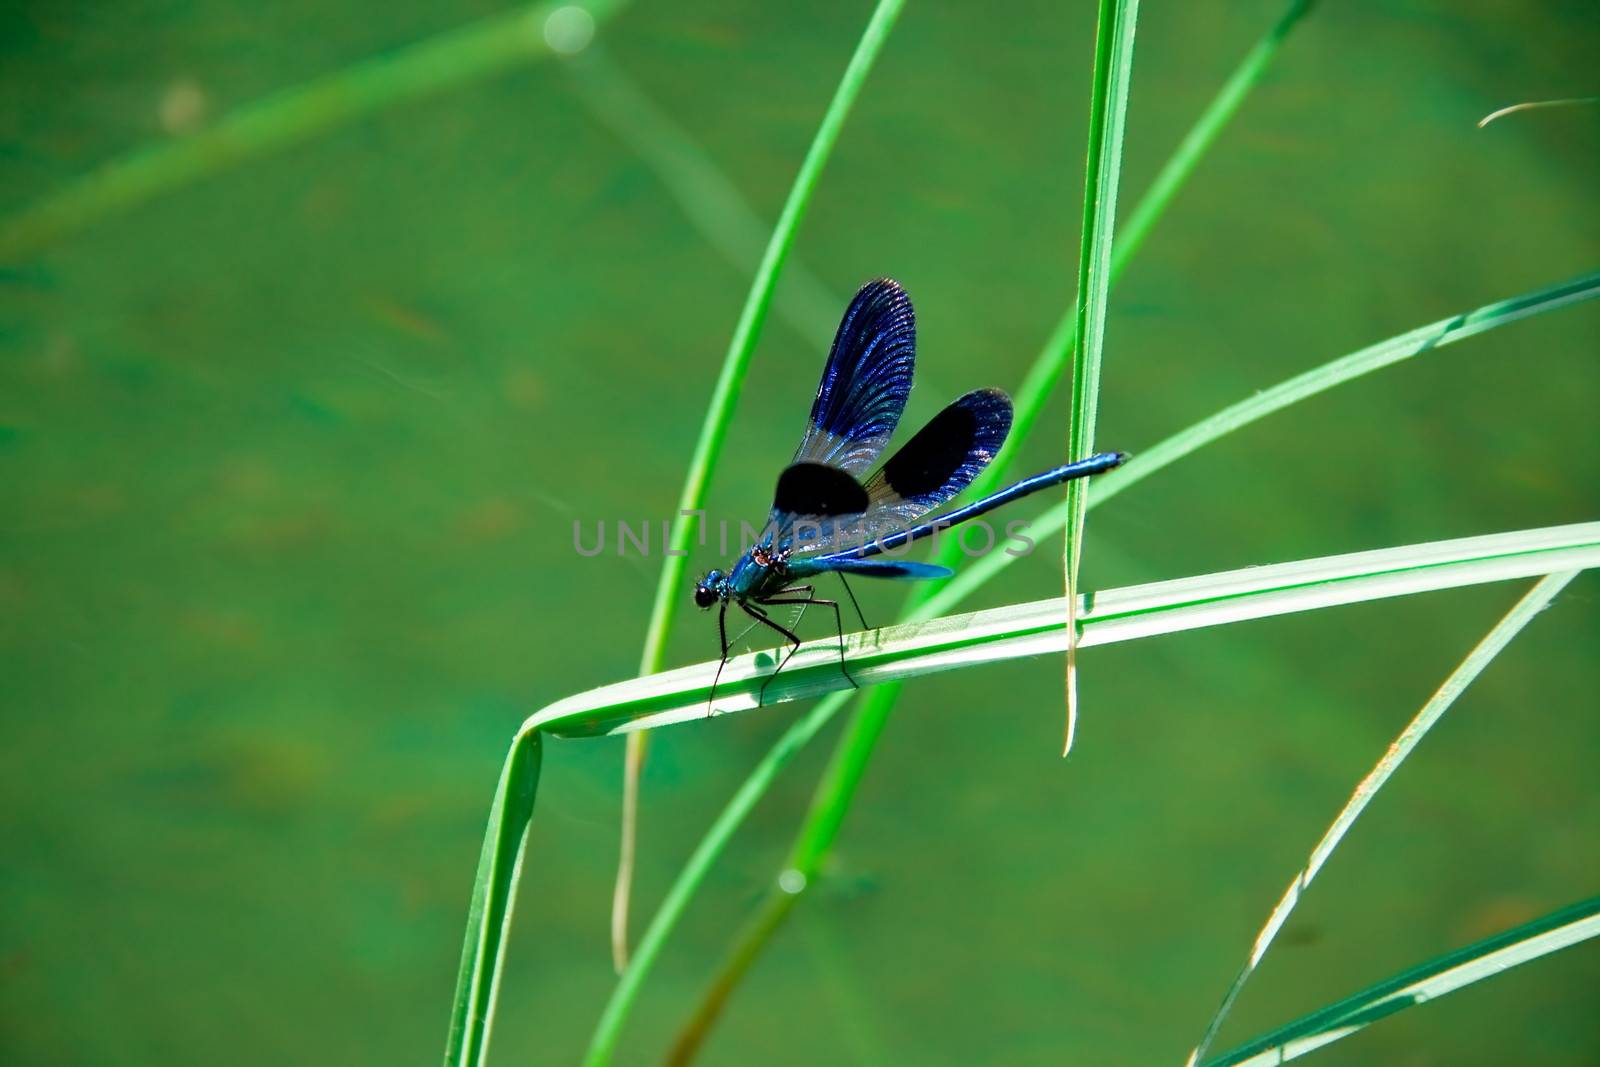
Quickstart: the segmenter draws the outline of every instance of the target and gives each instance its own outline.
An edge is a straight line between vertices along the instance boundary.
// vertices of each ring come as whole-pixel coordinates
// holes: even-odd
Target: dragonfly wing
[[[808,427],[792,462],[830,465],[859,478],[877,459],[896,428],[911,389],[915,355],[915,318],[910,298],[902,287],[891,279],[880,279],[864,285],[855,295],[842,318],[811,409]]]
[[[790,551],[798,552],[833,550],[864,544],[907,526],[963,491],[998,453],[1008,435],[1012,419],[1012,406],[1006,394],[996,388],[972,391],[950,404],[903,446],[861,486],[867,503],[859,510],[840,510],[808,524],[804,521],[791,524]]]
[[[1012,420],[1012,405],[1006,394],[997,388],[971,391],[947,406],[883,465],[865,484],[870,501],[869,511],[891,510],[911,520],[947,502],[965,489],[992,460],[1007,439]]]
[[[915,318],[910,298],[897,282],[884,278],[864,285],[855,295],[842,318],[814,400],[807,429],[790,466],[780,476],[768,527],[777,546],[792,547],[797,528],[806,539],[826,541],[837,517],[859,516],[871,503],[858,479],[877,459],[896,428],[911,389],[915,357]]]
[[[791,465],[780,474],[767,531],[773,545],[786,552],[805,549],[798,546],[832,544],[835,538],[834,531],[838,523],[853,525],[860,520],[872,503],[867,489],[849,473],[836,467],[814,462],[800,462]]]
[[[814,462],[799,462],[787,467],[780,475],[775,493],[773,515],[797,518],[808,517],[819,519],[861,514],[870,506],[868,490],[850,474],[836,467]]]
[[[787,571],[792,578],[803,578],[826,572],[838,572],[847,574],[891,579],[924,580],[948,578],[954,575],[953,571],[943,566],[908,560],[841,559],[821,561],[805,560],[791,561]]]

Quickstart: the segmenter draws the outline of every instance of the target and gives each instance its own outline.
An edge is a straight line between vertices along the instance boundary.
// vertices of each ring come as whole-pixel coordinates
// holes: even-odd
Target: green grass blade
[[[646,163],[678,204],[685,217],[728,262],[743,273],[756,273],[772,228],[760,218],[737,187],[696,142],[611,60],[601,47],[591,47],[567,63],[581,102]],[[807,342],[825,351],[846,298],[831,292],[805,264],[791,258],[785,267],[774,298],[774,310]]]
[[[676,1036],[669,1063],[687,1063],[709,1034],[729,997],[820,871],[822,863],[838,831],[902,687],[898,682],[874,686],[863,695],[856,714],[851,717],[818,786],[815,798],[783,868],[753,914],[748,918],[706,992]],[[723,817],[732,819],[730,831],[748,815],[760,797],[741,792],[724,808]],[[856,694],[842,691],[818,703],[817,711],[832,715]],[[762,761],[763,767],[775,751],[786,748],[797,728],[791,727]],[[727,846],[731,831],[713,841],[709,833],[703,842],[719,853]]]
[[[1313,5],[1311,0],[1292,0],[1277,22],[1251,49],[1187,132],[1115,234],[1108,278],[1113,287],[1173,201],[1251,92],[1261,82],[1288,35]],[[1066,311],[1014,394],[1014,421],[1008,445],[972,485],[971,496],[980,497],[1001,486],[1020,445],[1028,437],[1071,358],[1077,339],[1078,305],[1076,300]],[[946,563],[960,559],[960,551],[951,546],[940,561]]]
[[[709,1028],[724,999],[814,876],[842,822],[897,698],[898,685],[872,688],[864,697],[838,743],[793,848],[788,867],[743,932],[707,995],[683,1030],[679,1045],[692,1047]],[[1109,276],[1113,285],[1253,87],[1258,84],[1288,34],[1312,5],[1306,0],[1293,0],[1275,25],[1250,52],[1194,124],[1137,205],[1114,241]],[[1007,446],[977,478],[968,493],[979,498],[1000,486],[1070,361],[1076,342],[1077,305],[1074,301],[1047,340],[1014,397],[1014,422]],[[919,586],[909,599],[902,621],[914,619],[940,587],[938,582]],[[959,544],[946,538],[937,561],[954,567],[960,560]],[[785,890],[782,885],[802,887],[797,891]]]
[[[511,746],[497,789],[476,874],[444,1062],[451,1067],[479,1067],[486,1058],[497,992],[528,825],[532,815],[541,759],[541,740],[538,732],[520,732]]]
[[[1470,584],[1600,566],[1600,522],[1411,546],[1230,572],[1109,591],[1088,598],[1094,609],[1081,612],[1082,647],[1194,628]],[[591,1040],[589,1063],[607,1062],[643,979],[707,871],[782,767],[823,727],[851,694],[839,672],[831,640],[806,644],[767,690],[768,705],[833,692],[794,724],[762,760],[707,833],[645,933]],[[1059,598],[849,636],[851,673],[866,685],[960,667],[1065,650],[1064,609]],[[580,694],[549,706],[523,724],[524,735],[543,730],[566,736],[588,736],[703,720],[717,663],[709,662]],[[720,711],[755,711],[757,692],[771,668],[770,656],[755,654],[730,661],[718,683]],[[785,905],[769,905],[762,916],[782,915]]]
[[[1113,285],[1252,89],[1259,83],[1289,33],[1312,6],[1309,0],[1294,0],[1264,37],[1256,43],[1194,123],[1133,210],[1126,225],[1115,236],[1108,278]],[[818,800],[796,846],[796,856],[818,854],[844,816],[842,811],[870,756],[870,746],[884,729],[880,719],[891,711],[898,689],[879,688],[868,695],[835,754],[833,766],[818,791]],[[1013,426],[1007,446],[974,482],[969,495],[980,498],[998,488],[1005,480],[1022,441],[1027,438],[1071,358],[1077,336],[1078,304],[1075,300],[1039,353],[1016,394]],[[911,599],[904,621],[933,617],[941,612],[923,610],[941,587],[935,582],[920,586]],[[953,568],[966,562],[957,539],[946,538],[939,551],[937,561]]]
[[[1260,83],[1289,34],[1314,5],[1314,0],[1292,0],[1277,21],[1252,48],[1209,104],[1202,116],[1185,135],[1178,148],[1162,167],[1148,190],[1118,230],[1112,252],[1111,277],[1114,283],[1130,252],[1141,243],[1171,200],[1186,182],[1221,131],[1237,112],[1253,88]]]
[[[1313,6],[1312,0],[1292,0],[1273,27],[1256,43],[1188,131],[1116,233],[1108,277],[1114,287],[1127,266],[1249,94],[1261,82],[1288,35]],[[1026,440],[1067,365],[1076,345],[1078,306],[1075,301],[1059,322],[1014,395],[1015,415],[1008,446],[973,484],[972,496],[981,497],[1000,486],[1020,443]],[[941,563],[956,559],[960,553],[952,550]]]
[[[1477,124],[1480,129],[1505,116],[1530,110],[1566,107],[1600,102],[1600,96],[1580,97],[1523,102],[1500,108],[1481,119]]]
[[[640,675],[649,675],[661,668],[676,608],[685,591],[683,587],[688,550],[696,531],[710,474],[723,446],[735,401],[775,293],[777,281],[809,202],[844,124],[902,8],[904,0],[879,0],[835,91],[804,158],[764,252],[716,381],[678,503],[678,513],[657,585],[642,652]],[[619,869],[613,898],[612,943],[614,960],[621,970],[626,960],[627,923],[637,817],[638,780],[644,757],[643,741],[630,739],[626,757]]]
[[[1195,450],[1283,408],[1378,369],[1478,335],[1489,330],[1600,296],[1600,272],[1592,272],[1480,307],[1420,327],[1319,366],[1240,401],[1135,455],[1128,464],[1097,479],[1096,498],[1102,502]]]
[[[673,929],[728,840],[783,767],[813,738],[849,697],[840,692],[820,702],[794,723],[755,767],[691,855],[646,928],[612,992],[593,1031],[583,1063],[591,1067],[607,1063],[615,1051],[623,1027],[643,984]]]
[[[1327,388],[1416,353],[1544,311],[1549,311],[1600,294],[1600,275],[1587,275],[1428,326],[1352,354],[1230,408],[1230,418],[1205,420],[1129,461],[1142,477],[1239,427]],[[783,878],[803,889],[817,876],[821,860],[836,834],[900,689],[891,683],[870,689],[838,744],[793,849]],[[796,894],[775,885],[743,932],[684,1032],[706,1031],[717,1007],[797,900]],[[975,560],[943,590],[913,605],[905,621],[927,620],[948,611],[1012,559],[1001,552]],[[1064,509],[1058,506],[1046,518],[1053,530],[1064,524]],[[1115,495],[1102,487],[1089,503],[1092,508]],[[1317,388],[1306,389],[1294,383],[1313,380]],[[677,885],[686,882],[688,872],[680,872]],[[1163,447],[1182,440],[1183,448]],[[1127,466],[1099,480],[1122,473]],[[777,745],[787,745],[787,734]],[[726,835],[716,845],[726,846]],[[748,805],[737,816],[748,814]]]
[[[1265,1067],[1286,1062],[1354,1033],[1375,1021],[1497,975],[1509,969],[1600,935],[1600,897],[1592,898],[1415,967],[1351,997],[1302,1018],[1234,1050],[1205,1062],[1205,1067]]]
[[[70,183],[0,225],[0,261],[10,261],[35,252],[69,234],[191,182],[308,139],[323,132],[405,102],[437,93],[551,53],[545,30],[550,14],[575,5],[559,0],[514,8],[354,65],[240,107],[200,131],[142,149],[109,162]],[[623,6],[620,0],[588,0],[582,6],[596,24],[610,18]]]
[[[1076,350],[1072,363],[1070,406],[1072,413],[1066,458],[1071,462],[1089,456],[1093,451],[1114,228],[1128,97],[1130,91],[1138,0],[1101,0],[1096,43],[1077,288]],[[1066,661],[1066,723],[1063,755],[1070,751],[1075,733],[1077,689],[1070,614],[1075,604],[1089,480],[1067,482],[1066,500],[1069,510],[1064,566],[1069,642]]]
[[[1093,597],[1094,610],[1081,613],[1084,646],[1382,597],[1600,565],[1600,522],[1451,541],[1229,572],[1106,592]],[[653,918],[606,1007],[591,1041],[589,1063],[606,1062],[648,971],[707,872],[783,766],[832,718],[852,694],[841,677],[831,640],[805,645],[767,690],[768,704],[832,693],[792,725],[755,768],[704,837]],[[851,673],[864,683],[891,682],[938,670],[1065,650],[1065,613],[1059,599],[850,635]],[[579,694],[546,707],[523,724],[524,735],[542,730],[573,737],[645,729],[703,719],[718,664],[710,662]],[[717,684],[719,711],[755,710],[755,696],[771,667],[770,654],[758,653],[730,661]],[[799,843],[779,896],[769,899],[750,927],[775,926],[805,886],[806,868],[828,843],[823,834]],[[745,954],[715,991],[724,997],[765,938],[742,939]],[[892,683],[875,690],[870,696],[896,688]]]
[[[724,442],[735,399],[747,371],[751,355],[773,299],[777,279],[821,175],[847,117],[903,5],[904,0],[879,0],[806,154],[763,255],[716,382],[679,501],[679,519],[672,526],[672,538],[656,591],[640,671],[647,674],[659,668],[676,606],[681,599],[687,552],[698,526],[697,510],[702,506],[709,477]]]
[[[1073,416],[1069,432],[1068,461],[1086,457],[1092,452],[1116,210],[1137,17],[1138,0],[1100,0],[1090,113],[1076,303],[1076,351],[1072,364],[1070,403]],[[1075,533],[1081,526],[1081,507],[1078,521],[1070,525]],[[1075,559],[1079,545],[1074,541],[1071,556]]]
[[[1262,566],[1102,591],[1079,600],[1080,648],[1466,585],[1584,569],[1600,564],[1600,521],[1433,542]],[[863,686],[904,680],[939,671],[1065,651],[1067,640],[1064,598],[1053,598],[844,635],[849,673]],[[719,661],[713,660],[593,689],[554,703],[528,719],[522,727],[568,737],[634,731],[705,719]],[[767,711],[775,704],[851,689],[839,668],[838,643],[830,637],[804,643],[775,678],[770,650],[729,658],[716,681],[715,714]],[[765,704],[756,698],[765,686]]]
[[[1522,319],[1600,296],[1600,273],[1591,273],[1435,322],[1332,361],[1251,396],[1135,454],[1129,463],[1098,478],[1091,506],[1097,506],[1194,451],[1283,408],[1381,368]],[[968,563],[961,572],[930,600],[936,614],[945,612],[1015,560],[1004,553],[991,553]],[[1039,541],[1065,527],[1071,509],[1060,503],[1040,515],[1031,525],[1030,535]]]
[[[1462,693],[1525,626],[1532,621],[1577,574],[1576,570],[1550,574],[1534,585],[1467,655],[1427,702],[1360,783],[1311,852],[1306,865],[1294,877],[1256,937],[1247,960],[1231,984],[1187,1063],[1196,1064],[1212,1043],[1247,980],[1252,975],[1299,900],[1359,816],[1422,739]]]

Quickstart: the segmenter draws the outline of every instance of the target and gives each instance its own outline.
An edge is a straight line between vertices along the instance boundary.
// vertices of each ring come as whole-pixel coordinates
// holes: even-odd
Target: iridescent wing
[[[911,300],[899,284],[887,278],[867,283],[856,294],[842,318],[811,409],[809,425],[791,463],[825,464],[858,477],[876,461],[896,428],[911,389],[915,354],[915,321]]]
[[[813,403],[807,429],[790,465],[780,477],[768,526],[781,544],[797,522],[859,512],[869,503],[857,478],[876,461],[899,423],[912,383],[915,353],[915,318],[910,298],[899,284],[886,278],[864,284],[852,300],[841,321]]]
[[[1012,424],[1012,406],[1001,390],[985,389],[967,393],[940,412],[863,484],[836,469],[811,465],[793,465],[780,475],[775,519],[781,507],[791,520],[778,531],[778,544],[793,553],[832,551],[864,544],[907,526],[964,491],[1000,450]]]

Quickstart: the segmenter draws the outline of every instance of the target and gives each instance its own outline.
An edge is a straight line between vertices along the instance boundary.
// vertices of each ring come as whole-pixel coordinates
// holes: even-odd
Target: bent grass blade
[[[1081,647],[1420,592],[1600,566],[1600,521],[1445,541],[1238,570],[1112,590],[1083,598]],[[704,719],[716,665],[710,662],[595,689],[551,704],[525,721],[514,742],[497,794],[480,863],[462,964],[447,1063],[471,1067],[483,1062],[536,781],[540,734],[577,737],[627,732]],[[852,673],[865,684],[895,681],[944,670],[1065,650],[1065,605],[1059,598],[921,622],[847,637]],[[846,689],[831,641],[804,646],[768,690],[769,705]],[[773,664],[769,653],[732,659],[718,685],[718,710],[741,713],[756,709],[756,694]],[[745,810],[733,804],[695,854],[708,866]],[[842,693],[810,710],[811,731],[797,737],[795,750],[823,725],[847,695]],[[615,1042],[615,1027],[601,1029],[602,1049]],[[751,779],[746,790],[758,796],[767,781]],[[783,758],[766,762],[770,778],[782,766]],[[625,1017],[625,1000],[607,1013]],[[683,881],[682,906],[695,881]]]
[[[1404,359],[1530,316],[1600,296],[1600,273],[1592,273],[1469,311],[1409,332],[1325,364],[1242,401],[1146,449],[1125,466],[1101,478],[1101,487],[1088,503],[1092,509],[1130,485],[1232,431],[1318,393]],[[831,844],[901,687],[886,684],[870,690],[846,726],[786,866],[804,885]],[[775,887],[766,896],[678,1039],[692,1040],[709,1027],[720,1005],[798,897]],[[651,920],[637,958],[616,986],[595,1036],[598,1042],[619,1025],[628,1000],[636,996],[651,959],[658,953],[684,909],[663,905]],[[1015,558],[1001,551],[968,562],[954,580],[911,603],[906,621],[919,622],[947,613]],[[745,783],[769,782],[793,752],[788,742],[799,732],[811,738],[851,695],[845,692],[825,699],[802,722],[792,726],[754,768]],[[741,787],[697,848],[696,858],[707,849],[719,854],[761,793]],[[680,889],[691,892],[706,868],[705,864],[681,870],[670,895],[678,901]],[[1064,525],[1065,507],[1058,506],[1033,525],[1043,538]],[[1004,451],[990,470],[1005,462]]]
[[[1430,1001],[1533,960],[1600,935],[1600,897],[1595,897],[1423,964],[1339,1002],[1304,1017],[1232,1051],[1206,1061],[1202,1067],[1269,1067],[1301,1056],[1354,1033],[1384,1017]]]
[[[1246,398],[1166,438],[1147,449],[1139,450],[1126,464],[1097,478],[1090,507],[1097,507],[1133,485],[1207,445],[1262,418],[1329,389],[1382,368],[1499,327],[1600,296],[1600,272],[1593,272],[1431,323],[1321,365]],[[1017,558],[1002,552],[989,554],[971,562],[927,603],[935,615],[947,611]],[[1032,521],[1029,532],[1034,541],[1046,539],[1065,526],[1071,509],[1065,504],[1057,504]]]
[[[1225,993],[1220,1004],[1187,1062],[1192,1066],[1207,1052],[1241,991],[1303,895],[1357,819],[1430,730],[1461,695],[1522,629],[1545,609],[1578,572],[1568,571],[1547,575],[1531,588],[1470,652],[1430,698],[1362,780],[1312,850],[1304,867],[1295,875],[1254,940],[1249,956]]]
[[[517,885],[519,881],[527,829],[532,816],[541,760],[542,741],[538,732],[520,733],[511,746],[496,792],[476,874],[444,1062],[451,1067],[480,1067],[485,1060]]]
[[[1435,542],[1236,570],[1109,590],[1079,598],[1080,648],[1186,630],[1466,585],[1600,566],[1600,521]],[[863,685],[900,681],[939,671],[1064,651],[1067,642],[1064,598],[1053,598],[847,635],[846,654],[851,674]],[[545,731],[562,737],[622,733],[705,719],[717,662],[708,662],[601,687],[554,703],[525,721],[521,732]],[[839,669],[836,643],[830,638],[806,643],[771,682],[772,653],[760,652],[729,659],[722,672],[712,713],[746,712],[788,701],[811,698],[850,688]],[[758,705],[757,693],[766,684],[765,705]]]
[[[1092,80],[1091,105],[1075,308],[1076,315],[1069,401],[1072,419],[1068,430],[1067,457],[1069,462],[1088,457],[1093,451],[1105,326],[1112,269],[1112,247],[1138,10],[1138,0],[1101,0]],[[1064,757],[1070,752],[1075,736],[1078,708],[1074,617],[1089,483],[1082,479],[1067,483],[1065,499],[1069,512],[1064,559],[1065,604],[1068,612],[1066,627]]]
[[[802,219],[848,116],[900,13],[904,0],[879,0],[845,69],[801,163],[752,281],[712,393],[678,501],[677,513],[681,520],[672,524],[671,540],[658,580],[641,655],[640,674],[646,676],[660,670],[683,586],[688,552],[696,531],[710,476],[720,454],[732,417],[732,412]],[[646,736],[628,738],[624,770],[624,804],[621,819],[618,872],[614,886],[611,929],[613,960],[620,972],[626,965],[628,920],[637,827],[638,782],[644,762]]]

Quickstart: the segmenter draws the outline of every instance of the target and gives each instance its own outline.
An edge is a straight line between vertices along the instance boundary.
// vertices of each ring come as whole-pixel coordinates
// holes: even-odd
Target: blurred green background
[[[634,671],[659,560],[574,555],[571,523],[668,515],[749,276],[711,248],[654,170],[593,112],[581,80],[552,60],[375,115],[160,197],[11,264],[0,283],[0,826],[0,1053],[9,1063],[404,1063],[440,1056],[482,825],[506,743],[522,717],[547,701]],[[1522,591],[1503,584],[1108,647],[1083,656],[1085,712],[1075,756],[1060,760],[1061,662],[1042,659],[910,685],[841,839],[834,870],[735,996],[705,1063],[1181,1063],[1278,894],[1349,790],[1454,664]],[[1112,296],[1099,442],[1134,451],[1250,392],[1369,342],[1594,268],[1600,243],[1600,122],[1593,107],[1530,113],[1474,128],[1496,106],[1595,91],[1600,15],[1592,3],[1368,3],[1324,3],[1309,17]],[[769,321],[711,494],[714,513],[757,520],[800,431],[834,315],[866,277],[895,275],[918,300],[922,357],[908,425],[972,386],[1014,387],[1070,297],[1075,268],[1094,5],[909,4],[827,170],[795,252],[839,301],[821,318]],[[1585,304],[1505,328],[1344,387],[1229,438],[1095,512],[1085,549],[1088,584],[1099,587],[1383,546],[1597,518],[1600,305]],[[1420,960],[1593,893],[1597,882],[1597,581],[1585,575],[1495,663],[1388,789],[1318,881],[1223,1034],[1237,1041]],[[0,14],[1,195],[10,214],[98,164],[267,94],[500,9],[492,0],[438,3],[21,3]],[[637,2],[600,32],[609,59],[699,142],[766,220],[773,218],[871,5]],[[613,981],[606,947],[622,741],[556,742],[548,749],[496,1033],[497,1062],[574,1062]],[[1595,1063],[1600,952],[1588,945],[1392,1019],[1319,1056],[1327,1064]],[[689,913],[626,1030],[620,1063],[655,1062],[782,858],[833,735],[783,776]],[[1124,179],[1125,209],[1280,4],[1148,4],[1141,20]],[[726,797],[796,708],[659,732],[645,776],[637,928]],[[981,604],[1059,594],[1055,551],[1008,571]],[[716,637],[685,591],[672,662],[706,659]],[[1064,400],[1024,466],[1059,460]],[[868,617],[888,618],[902,589],[870,589]]]

